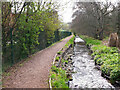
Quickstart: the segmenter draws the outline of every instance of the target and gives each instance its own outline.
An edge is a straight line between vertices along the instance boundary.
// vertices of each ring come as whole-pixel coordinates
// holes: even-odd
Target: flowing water
[[[72,79],[74,80],[70,81],[70,83],[69,87],[72,88],[113,88],[115,87],[111,85],[106,79],[101,76],[101,74],[100,70],[99,70],[96,68],[95,67],[94,61],[89,54],[89,51],[86,46],[83,40],[81,39],[77,36],[75,39],[74,54],[72,60],[74,62],[73,65],[73,67],[74,65],[73,70],[75,73],[72,74]]]

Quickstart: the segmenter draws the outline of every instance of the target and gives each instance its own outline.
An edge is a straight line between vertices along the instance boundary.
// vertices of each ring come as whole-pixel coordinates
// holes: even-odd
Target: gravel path
[[[30,57],[30,60],[24,63],[23,66],[22,66],[15,71],[16,70],[12,70],[10,73],[10,76],[8,76],[4,78],[3,79],[3,87],[8,88],[46,88],[50,87],[48,85],[49,72],[52,65],[52,62],[55,55],[69,40],[72,36],[70,36],[66,38],[62,41],[56,44],[49,48],[47,48],[41,51]],[[14,71],[16,72],[13,72]]]

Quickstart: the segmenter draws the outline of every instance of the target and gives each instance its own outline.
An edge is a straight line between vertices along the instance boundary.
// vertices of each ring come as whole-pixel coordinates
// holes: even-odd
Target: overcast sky
[[[57,0],[60,1],[60,2],[62,6],[62,7],[59,11],[60,19],[61,17],[63,21],[67,23],[67,22],[71,22],[72,20],[71,16],[72,18],[72,14],[73,10],[72,12],[73,5],[75,0]]]
[[[65,6],[61,8],[65,9],[63,10],[60,9],[59,11],[60,19],[61,17],[63,21],[67,23],[72,21],[72,18],[71,17],[73,13],[72,9],[75,1],[77,0],[57,0],[60,4],[61,2],[61,5]],[[114,3],[118,1],[119,0],[109,0],[113,3]],[[87,1],[93,1],[91,0],[86,0]],[[102,1],[106,1],[104,0],[99,0]],[[81,0],[81,1],[85,1],[85,0]]]

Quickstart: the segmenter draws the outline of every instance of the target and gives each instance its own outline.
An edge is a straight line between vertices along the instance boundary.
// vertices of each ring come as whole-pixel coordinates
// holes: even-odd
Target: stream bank
[[[52,70],[58,73],[55,75],[57,76],[53,75],[51,76],[56,76],[53,78],[54,77],[52,77],[53,81],[51,82],[54,84],[53,87],[54,88],[59,88],[60,85],[60,88],[72,88],[87,89],[87,90],[91,88],[91,89],[93,88],[98,90],[98,88],[104,90],[108,89],[113,90],[117,89],[105,78],[101,76],[101,73],[100,68],[99,68],[95,65],[95,61],[94,60],[92,56],[91,58],[91,52],[85,44],[85,41],[80,38],[78,37],[80,36],[76,36],[74,42],[74,46],[72,43],[72,47],[67,48],[67,50],[58,52],[58,55],[56,57],[56,63],[54,64],[55,66]],[[65,72],[60,75],[58,74],[62,72]],[[57,77],[60,76],[59,78],[55,79],[54,79],[55,77]],[[58,80],[58,82],[54,81],[57,80]],[[55,85],[58,87],[54,87]],[[61,79],[63,78],[64,80]],[[53,74],[55,74],[54,72]],[[58,57],[60,58],[57,58]]]
[[[101,88],[105,89],[108,88],[112,89],[115,87],[111,85],[106,79],[101,76],[101,71],[96,68],[94,61],[90,55],[89,51],[85,44],[85,43],[82,39],[77,36],[76,35],[75,42],[74,51],[73,55],[74,53],[73,57],[72,62],[73,60],[73,71],[76,72],[72,74],[72,81],[70,81],[69,88]]]

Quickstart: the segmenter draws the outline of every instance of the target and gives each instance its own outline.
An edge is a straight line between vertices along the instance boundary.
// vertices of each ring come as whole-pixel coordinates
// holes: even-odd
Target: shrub
[[[103,74],[110,76],[110,80],[112,84],[113,83],[117,80],[120,80],[120,62],[119,58],[120,54],[118,54],[118,49],[115,47],[108,47],[104,45],[101,44],[101,41],[97,40],[94,39],[86,36],[81,36],[81,38],[85,40],[88,46],[89,44],[89,46],[92,45],[91,50],[92,48],[93,54],[92,52],[92,56],[94,56],[94,62],[95,60],[96,64],[101,65],[101,70]]]
[[[116,81],[120,81],[120,65],[116,65],[116,67],[111,71],[110,76],[111,79],[111,83],[114,83]],[[117,66],[118,66],[118,67],[117,68]]]
[[[95,55],[103,53],[109,54],[109,53],[113,54],[114,53],[118,53],[118,49],[115,47],[109,47],[102,45],[95,45],[91,47],[91,48],[93,52],[92,56],[93,55]]]
[[[114,65],[103,64],[101,67],[101,69],[102,73],[107,75],[110,76],[110,72],[116,67],[115,63]]]

